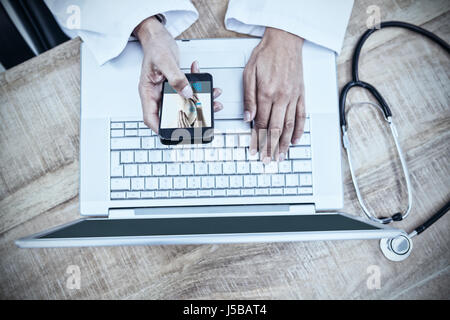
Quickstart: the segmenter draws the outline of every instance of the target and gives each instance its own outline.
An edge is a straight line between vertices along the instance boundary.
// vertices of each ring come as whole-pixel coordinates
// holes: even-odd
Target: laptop
[[[158,136],[143,124],[141,105],[137,89],[143,53],[138,42],[129,42],[122,55],[102,66],[98,65],[89,49],[83,43],[81,51],[80,204],[81,219],[16,241],[18,247],[59,247],[127,245],[225,243],[250,242],[367,239],[389,238],[399,235],[402,231],[338,212],[343,206],[343,193],[338,105],[338,94],[335,52],[305,41],[303,56],[307,116],[304,133],[299,144],[291,146],[286,160],[265,165],[249,154],[250,126],[243,121],[243,92],[242,73],[254,47],[259,43],[260,39],[210,39],[178,41],[181,69],[187,73],[193,60],[198,60],[202,71],[212,74],[215,86],[223,89],[220,100],[225,108],[215,115],[215,135],[213,143],[201,145],[168,146],[160,143]]]

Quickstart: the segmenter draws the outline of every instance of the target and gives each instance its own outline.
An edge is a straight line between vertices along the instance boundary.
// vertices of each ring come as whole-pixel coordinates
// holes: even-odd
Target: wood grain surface
[[[414,250],[406,261],[394,264],[385,259],[379,249],[378,241],[353,241],[252,244],[36,249],[18,249],[14,243],[16,239],[78,218],[80,87],[79,39],[73,39],[0,75],[0,298],[5,299],[243,299],[311,299],[320,298],[343,299],[421,299],[450,299],[450,216],[446,216],[426,232],[414,239]],[[450,198],[450,61],[448,56],[432,43],[404,30],[381,30],[369,40],[362,55],[360,77],[379,89],[391,106],[409,168],[414,191],[414,206],[409,219],[396,225],[409,231],[427,218]],[[403,209],[406,204],[406,193],[399,161],[391,138],[379,114],[369,107],[353,107],[348,114],[357,175],[370,207],[380,215],[388,215]],[[382,20],[402,20],[417,24],[450,41],[450,2],[446,0],[419,1],[407,0],[386,1],[376,0],[356,0],[341,55],[338,61],[339,87],[343,86],[350,78],[350,61],[353,48],[359,36],[366,30],[367,8],[372,4],[380,7]],[[201,18],[179,38],[208,38],[244,36],[225,30],[223,23],[227,2],[219,0],[193,0]],[[356,214],[360,212],[346,162],[344,158],[345,212]],[[79,266],[81,273],[81,289],[68,289],[66,269],[70,264]],[[369,266],[379,266],[382,284],[379,289],[368,289]],[[349,102],[366,101],[370,99],[364,92],[355,89],[349,97]]]

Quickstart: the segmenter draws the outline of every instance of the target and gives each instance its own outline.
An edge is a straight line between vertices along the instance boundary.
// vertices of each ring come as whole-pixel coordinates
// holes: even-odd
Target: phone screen
[[[163,85],[163,92],[161,113],[160,126],[161,129],[201,128],[208,128],[212,127],[213,120],[212,107],[211,103],[212,85],[210,81],[190,81],[190,83],[194,93],[193,98],[187,99],[180,96],[166,80]]]

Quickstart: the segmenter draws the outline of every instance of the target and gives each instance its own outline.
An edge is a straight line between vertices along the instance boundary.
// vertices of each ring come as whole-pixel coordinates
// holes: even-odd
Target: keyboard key
[[[213,196],[217,197],[218,196],[226,196],[226,190],[220,189],[217,189],[213,190]]]
[[[241,188],[243,185],[242,176],[231,176],[229,177],[230,181],[230,187],[233,188]]]
[[[205,157],[205,161],[217,161],[218,159],[218,150],[216,149],[211,148],[209,149],[205,149],[204,151]]]
[[[234,174],[236,171],[235,163],[233,162],[227,162],[223,163],[223,173],[226,174]]]
[[[222,149],[218,149],[218,160],[221,161],[232,161],[233,159],[233,149],[229,148],[220,148]]]
[[[162,160],[162,151],[160,150],[151,150],[147,153],[149,154],[148,156],[149,162],[161,162]]]
[[[188,188],[193,189],[199,189],[201,186],[201,182],[200,177],[188,177]]]
[[[138,125],[137,126],[137,122],[126,122],[125,124],[125,128],[128,129],[137,129]]]
[[[152,134],[150,129],[146,128],[140,128],[138,131],[138,135],[141,136],[151,136],[151,134]]]
[[[239,135],[239,146],[242,147],[249,147],[250,145],[251,135],[247,135],[241,134],[243,135]]]
[[[123,123],[121,122],[111,122],[110,126],[112,130],[113,129],[123,129],[124,127]]]
[[[297,174],[287,174],[286,177],[286,186],[297,186],[299,185],[299,181],[298,176]]]
[[[131,189],[134,190],[142,190],[146,189],[144,187],[145,185],[144,178],[132,178],[131,181]]]
[[[141,176],[150,176],[152,175],[152,171],[151,164],[139,164],[138,167],[138,175]]]
[[[206,163],[201,162],[199,163],[195,163],[195,174],[198,175],[204,175],[208,174],[208,167]]]
[[[284,176],[283,174],[275,174],[271,176],[272,182],[272,186],[279,187],[283,186],[285,185],[285,181]]]
[[[180,162],[187,162],[191,161],[191,151],[182,148],[177,150],[177,161]]]
[[[124,135],[124,130],[111,130],[111,137],[123,137]]]
[[[305,195],[312,195],[313,193],[312,188],[310,187],[299,187],[298,190],[298,194]]]
[[[246,159],[249,161],[258,161],[259,159],[259,154],[257,151],[254,156],[250,154],[250,151],[247,147],[246,152]]]
[[[164,177],[159,179],[159,183],[160,189],[172,189],[173,187],[172,181],[173,183],[173,181],[171,177]]]
[[[158,164],[153,164],[153,175],[156,176],[162,176],[166,175],[166,165],[164,164],[160,164],[160,163]]]
[[[197,190],[184,190],[184,197],[197,197]]]
[[[215,135],[211,145],[214,148],[220,148],[224,147],[224,135],[220,134],[216,135]]]
[[[180,164],[178,163],[171,163],[167,164],[167,175],[174,176],[179,175],[180,173]]]
[[[202,188],[205,189],[211,189],[215,187],[215,184],[214,177],[210,176],[205,176],[207,177],[202,177],[201,180]]]
[[[144,163],[148,161],[148,152],[146,151],[135,151],[134,156],[135,162],[138,163]]]
[[[209,174],[217,175],[218,174],[222,174],[222,163],[218,162],[211,162],[213,163],[209,163],[208,166]]]
[[[153,191],[142,191],[141,194],[141,198],[154,198],[155,196],[155,192]]]
[[[139,199],[140,197],[140,192],[136,191],[138,192],[127,192],[126,197],[127,195],[127,199]]]
[[[129,129],[125,130],[125,136],[137,136],[138,134],[137,135],[138,131],[135,129]]]
[[[169,195],[170,195],[171,198],[179,198],[183,197],[183,191],[179,191],[177,190],[175,191],[170,191]]]
[[[310,147],[291,147],[289,150],[289,158],[292,159],[307,159],[311,158],[311,151]]]
[[[120,153],[120,157],[121,163],[133,163],[134,161],[134,155],[133,151],[123,151]]]
[[[111,177],[122,177],[123,175],[123,165],[119,165],[115,166],[111,166]]]
[[[169,192],[167,191],[156,191],[155,194],[155,198],[168,198],[169,194]]]
[[[270,191],[270,195],[282,195],[283,193],[283,189],[281,188],[271,188]]]
[[[155,137],[143,137],[142,139],[141,137],[142,144],[142,148],[145,149],[153,149],[155,146]]]
[[[279,172],[278,167],[278,162],[273,161],[266,165],[264,165],[264,173],[269,174],[277,173]]]
[[[131,149],[140,149],[140,138],[138,137],[124,137],[120,138],[111,138],[111,148],[112,150]]]
[[[171,149],[167,149],[169,150],[164,150],[162,151],[163,157],[163,161],[166,162],[175,162],[176,160],[176,156],[177,150]]]
[[[309,133],[303,133],[303,134],[300,139],[299,143],[296,145],[301,146],[309,146],[311,143],[311,138]]]
[[[269,189],[267,188],[257,188],[259,189],[255,189],[255,195],[269,195]]]
[[[236,172],[239,174],[246,174],[250,173],[250,164],[247,162],[236,162]]]
[[[191,150],[191,160],[197,162],[204,161],[204,150],[202,149],[196,148]]]
[[[111,199],[125,199],[126,197],[126,193],[124,192],[111,192]]]
[[[148,178],[145,178],[145,189],[148,190],[158,190],[159,188],[159,183],[158,178],[152,177]]]
[[[127,164],[125,165],[124,166],[124,176],[126,176],[133,177],[138,175],[137,172],[137,165],[135,164]]]
[[[212,192],[210,191],[212,190],[198,190],[198,196],[201,197],[211,197]]]
[[[293,168],[293,172],[311,172],[312,170],[312,165],[310,160],[294,160],[292,164]]]
[[[271,176],[266,174],[261,174],[263,175],[258,175],[258,187],[269,187],[271,183]]]
[[[227,196],[240,196],[240,189],[230,189],[228,190],[227,191]]]
[[[110,182],[111,182],[111,190],[130,190],[130,179],[128,178],[112,178]]]
[[[251,162],[251,173],[253,174],[257,174],[264,173],[264,166],[262,162],[258,161],[256,162]]]
[[[225,137],[225,146],[228,148],[237,147],[238,145],[238,135],[232,134],[226,134]]]
[[[244,176],[244,187],[249,188],[256,187],[257,185],[257,177],[254,175],[248,175]]]
[[[234,149],[233,160],[242,161],[246,159],[246,157],[245,148],[236,148]]]
[[[297,193],[297,188],[293,187],[295,188],[284,188],[284,194],[287,195],[296,195]]]
[[[282,173],[290,173],[291,171],[291,162],[289,161],[283,161],[278,163],[279,168],[279,172]]]
[[[215,178],[216,184],[216,188],[228,188],[229,186],[229,177],[227,176],[216,176]]]
[[[241,189],[241,192],[242,196],[253,196],[255,192],[255,190],[253,189]]]
[[[194,173],[194,164],[192,163],[183,163],[179,166],[181,166],[181,175],[193,175]]]
[[[174,180],[174,188],[177,189],[185,189],[186,187],[186,178],[184,177],[175,177]]]
[[[300,177],[300,185],[303,186],[311,186],[312,184],[312,175],[310,174],[301,174]]]
[[[145,124],[145,123],[141,121],[142,122],[138,122],[138,127],[143,129],[148,128]]]

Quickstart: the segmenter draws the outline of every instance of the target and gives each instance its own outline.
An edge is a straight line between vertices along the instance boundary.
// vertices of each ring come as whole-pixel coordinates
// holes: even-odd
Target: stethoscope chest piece
[[[413,244],[411,239],[406,235],[400,235],[393,238],[385,238],[380,240],[380,246],[381,250],[387,259],[391,261],[397,262],[405,260],[410,254],[412,250]]]

